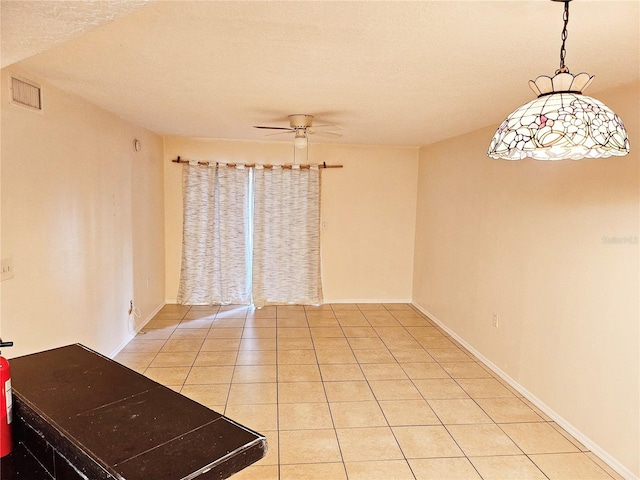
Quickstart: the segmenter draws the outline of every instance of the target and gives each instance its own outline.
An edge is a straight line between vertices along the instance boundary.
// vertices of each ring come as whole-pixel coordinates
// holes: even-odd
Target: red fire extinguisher
[[[0,458],[5,456],[12,452],[13,446],[11,426],[12,420],[12,395],[10,369],[8,361],[4,357],[0,356]],[[13,342],[3,342],[0,338],[0,347],[8,347],[13,346]]]

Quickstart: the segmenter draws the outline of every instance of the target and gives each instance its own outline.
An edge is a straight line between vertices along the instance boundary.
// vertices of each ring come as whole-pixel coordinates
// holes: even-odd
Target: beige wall
[[[309,163],[343,164],[345,168],[324,170],[322,181],[322,219],[326,225],[321,238],[324,297],[326,302],[362,301],[367,302],[387,301],[394,302],[411,300],[418,148],[313,144],[309,148]],[[294,150],[289,142],[249,142],[165,137],[165,151],[166,264],[167,268],[166,287],[167,303],[175,302],[179,281],[182,223],[181,167],[170,161],[179,155],[183,158],[237,162],[292,163]],[[298,158],[298,163],[306,163],[307,158]]]
[[[421,149],[420,156],[413,300],[484,357],[599,448],[599,452],[620,469],[638,476],[640,388],[639,351],[639,220],[640,84],[596,95],[622,117],[629,132],[632,151],[628,157],[555,162],[526,160],[515,162],[487,159],[485,152],[495,128],[488,128]],[[493,313],[498,314],[498,329],[493,327]]]
[[[15,278],[2,282],[1,334],[3,338],[14,341],[16,346],[3,352],[9,356],[16,356],[71,343],[80,342],[106,355],[112,355],[131,338],[137,326],[162,305],[164,292],[162,146],[161,138],[127,123],[87,102],[43,83],[43,113],[35,113],[9,103],[9,69],[2,70],[2,199],[2,223],[1,256],[14,258]],[[132,298],[142,314],[137,320],[127,312]],[[141,139],[143,147],[137,154],[133,148],[133,138]],[[26,78],[38,80],[21,71]]]

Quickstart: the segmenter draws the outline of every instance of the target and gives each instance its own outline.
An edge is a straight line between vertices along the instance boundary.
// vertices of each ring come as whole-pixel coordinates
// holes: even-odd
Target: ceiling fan
[[[274,130],[282,130],[278,132],[269,134],[266,136],[283,134],[294,133],[294,146],[297,148],[305,148],[308,143],[308,135],[315,135],[327,137],[341,137],[341,135],[328,130],[340,129],[335,125],[313,125],[313,115],[303,114],[293,114],[288,116],[290,127],[266,126],[254,126],[254,128]]]

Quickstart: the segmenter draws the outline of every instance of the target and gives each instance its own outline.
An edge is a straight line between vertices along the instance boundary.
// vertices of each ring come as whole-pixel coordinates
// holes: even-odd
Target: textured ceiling
[[[161,134],[233,139],[286,140],[286,136],[267,137],[252,124],[288,126],[286,115],[293,113],[315,114],[320,122],[341,125],[343,138],[311,140],[359,144],[423,145],[498,123],[514,108],[534,97],[526,83],[540,74],[552,75],[558,67],[563,4],[546,0],[478,1],[268,1],[152,1],[142,8],[143,1],[81,2],[2,1],[2,56],[23,74],[31,75],[85,98],[127,120]],[[587,94],[640,80],[640,1],[572,1],[566,62],[572,72],[586,71],[597,76]],[[17,18],[22,23],[6,27]]]
[[[147,4],[150,0],[68,1],[2,0],[1,9],[1,66],[4,67],[24,58],[37,54],[67,40],[78,36],[93,28],[115,19]]]

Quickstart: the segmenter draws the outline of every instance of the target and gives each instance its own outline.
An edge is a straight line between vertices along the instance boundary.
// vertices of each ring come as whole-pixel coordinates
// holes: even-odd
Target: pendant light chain
[[[568,36],[568,32],[567,28],[569,20],[569,1],[564,1],[564,6],[565,4],[563,17],[564,23],[561,37],[562,43],[560,53],[560,69],[555,73],[568,73],[569,69],[565,65],[566,48],[565,47],[566,40]]]

